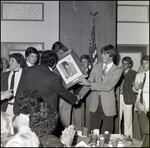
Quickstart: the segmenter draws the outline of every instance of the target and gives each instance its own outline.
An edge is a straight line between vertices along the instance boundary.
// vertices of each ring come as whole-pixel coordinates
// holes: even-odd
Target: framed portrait
[[[57,64],[56,67],[60,74],[63,80],[63,86],[64,84],[65,88],[69,88],[79,82],[80,79],[85,78],[88,76],[81,63],[80,62],[80,61],[77,55],[73,50],[74,49],[70,49],[61,56],[60,59]]]

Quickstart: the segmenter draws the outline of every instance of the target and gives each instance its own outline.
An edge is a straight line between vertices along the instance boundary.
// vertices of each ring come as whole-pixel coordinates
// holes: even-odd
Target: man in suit
[[[37,90],[44,101],[53,106],[56,111],[58,111],[58,96],[62,97],[63,99],[72,104],[78,104],[78,99],[80,98],[75,96],[66,89],[65,88],[62,83],[62,80],[60,76],[53,72],[53,70],[55,67],[58,61],[58,57],[56,53],[50,50],[47,50],[42,53],[41,62],[41,63],[42,64],[30,67],[29,66],[25,79],[25,85],[24,90],[29,89]]]
[[[26,63],[25,59],[23,55],[19,53],[14,53],[9,55],[10,61],[9,60],[10,66],[11,71],[6,72],[2,74],[1,79],[1,91],[5,91],[11,89],[13,89],[13,97],[10,99],[6,99],[2,101],[1,102],[1,110],[8,113],[13,116],[16,115],[17,115],[21,112],[19,112],[18,102],[18,98],[21,94],[22,90],[23,92],[24,79],[26,72],[24,68],[26,64]],[[14,84],[13,88],[9,88],[11,87],[11,80],[13,76],[13,72],[14,74]]]
[[[39,59],[39,53],[37,49],[33,47],[28,47],[25,52],[25,54],[26,62],[28,67],[36,65],[38,65]]]
[[[148,56],[144,56],[141,61],[141,65],[142,65],[144,71],[140,73],[137,74],[135,78],[135,81],[133,83],[133,90],[135,93],[139,93],[141,94],[142,92],[142,98],[145,103],[146,107],[146,109],[149,113],[149,56],[147,55]],[[143,82],[145,76],[145,81],[143,85]],[[136,101],[139,101],[140,97],[139,99],[138,97]],[[141,96],[140,94],[139,96]]]
[[[136,102],[138,102],[139,100],[143,103],[144,101],[145,103],[146,110],[148,115],[149,113],[149,55],[145,55],[147,56],[143,56],[141,60],[141,64],[143,68],[143,72],[138,73],[135,78],[135,81],[133,83],[133,91],[138,94],[137,97]],[[139,121],[139,117],[136,111],[136,107],[135,109],[134,116],[134,131],[133,129],[134,134],[135,135],[133,135],[135,139],[142,140],[143,133],[140,130]]]
[[[70,124],[71,117],[71,113],[72,105],[67,101],[60,97],[59,100],[59,133],[60,131],[59,135],[61,135],[62,131],[66,128],[64,127],[68,127]],[[62,54],[63,54],[68,51],[68,49],[65,45],[58,41],[56,41],[52,46],[52,51],[54,51],[58,56],[60,58]],[[60,75],[57,69],[55,67],[54,72],[59,75]],[[68,89],[69,91],[71,90],[69,89]]]
[[[113,62],[114,58],[116,55],[116,50],[114,46],[112,45],[107,45],[103,47],[102,46],[101,53],[103,62],[95,64],[92,70],[88,79],[89,80],[83,79],[82,79],[80,85],[85,85],[81,90],[80,92],[79,92],[82,97],[91,89],[91,97],[89,109],[90,111],[90,128],[91,130],[96,129],[100,129],[101,131],[101,133],[105,133],[103,132],[108,131],[111,133],[113,132],[113,121],[114,117],[116,114],[116,101],[115,94],[114,90],[115,86],[120,78],[122,73],[122,70],[116,66]],[[100,128],[101,126],[102,120],[103,121],[102,128],[101,130]]]
[[[133,137],[132,122],[132,116],[133,116],[132,112],[133,104],[134,104],[136,100],[136,96],[132,89],[133,85],[131,84],[134,82],[137,72],[131,69],[133,65],[133,62],[131,58],[129,57],[124,57],[122,60],[122,65],[121,67],[123,70],[122,76],[119,82],[120,90],[120,101],[119,122],[119,132],[121,135],[121,125],[122,115],[124,112],[124,136],[125,134],[127,138],[132,137]]]

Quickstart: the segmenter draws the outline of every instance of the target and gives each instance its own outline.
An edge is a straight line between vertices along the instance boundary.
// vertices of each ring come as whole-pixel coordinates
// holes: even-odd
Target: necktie
[[[13,74],[11,80],[10,89],[12,89],[13,91],[14,85],[15,73],[19,71],[13,71]]]
[[[140,96],[140,101],[143,105],[143,88],[142,89]],[[144,73],[143,83],[143,87],[144,87],[145,82],[146,78],[146,73]]]
[[[101,80],[103,83],[104,78],[106,74],[107,65],[106,64],[103,70],[102,71],[102,75]]]
[[[120,90],[120,94],[123,94],[124,81],[124,75],[127,73],[124,71],[121,78]]]

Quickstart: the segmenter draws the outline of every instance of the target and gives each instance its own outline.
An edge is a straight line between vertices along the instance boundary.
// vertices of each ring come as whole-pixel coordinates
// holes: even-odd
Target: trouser
[[[124,116],[124,135],[133,137],[133,131],[132,127],[133,129],[132,122],[132,115],[133,117],[132,113],[132,109],[133,105],[128,105],[124,103],[123,95],[121,93],[120,95],[120,105],[119,120],[119,133],[122,134],[121,131],[121,122],[123,114]]]
[[[96,129],[100,129],[100,133],[103,134],[104,134],[105,131],[109,131],[110,134],[112,134],[113,130],[113,124],[114,126],[113,122],[114,116],[106,116],[104,113],[101,102],[101,98],[100,96],[99,101],[98,107],[97,110],[93,113],[94,112],[90,112],[90,130]]]

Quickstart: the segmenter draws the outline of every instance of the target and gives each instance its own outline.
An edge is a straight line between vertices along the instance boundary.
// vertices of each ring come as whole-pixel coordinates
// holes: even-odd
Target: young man
[[[140,73],[137,74],[135,78],[135,81],[133,83],[133,91],[138,94],[138,96],[136,100],[136,102],[141,101],[142,103],[145,102],[145,104],[146,110],[148,115],[149,113],[149,55],[144,56],[141,60],[141,64],[142,66],[144,71]],[[141,128],[139,124],[139,116],[136,111],[136,107],[135,105],[134,118],[134,122],[133,120],[134,128],[133,133],[134,138],[139,139],[137,140],[142,140],[143,134],[141,131]]]
[[[1,110],[8,113],[13,116],[19,114],[19,109],[17,101],[19,96],[20,96],[24,86],[24,78],[26,74],[26,70],[25,72],[24,68],[26,64],[26,63],[25,59],[23,55],[19,53],[12,53],[14,54],[10,54],[9,57],[10,61],[9,62],[11,71],[6,72],[2,74],[1,79],[1,91],[5,91],[11,89],[13,90],[13,97],[10,99],[6,99],[2,101],[1,102]]]
[[[123,73],[119,83],[120,83],[120,103],[119,120],[119,125],[120,123],[119,130],[120,130],[119,133],[121,133],[121,126],[122,114],[124,114],[124,135],[126,135],[128,139],[130,137],[128,136],[133,137],[132,122],[132,116],[133,116],[132,112],[133,104],[135,103],[136,97],[136,96],[132,89],[132,83],[134,82],[137,72],[131,69],[133,65],[133,62],[131,58],[129,57],[124,57],[122,60],[122,64],[121,68],[123,69]]]
[[[86,106],[86,110],[87,108],[88,106],[89,108],[89,98],[90,100],[89,96],[90,92],[88,92],[84,98],[84,100],[79,103],[78,106],[73,107],[72,122],[72,123],[75,127],[75,130],[82,130],[83,126],[84,128],[85,122],[85,120],[87,117],[88,119],[87,115],[85,119],[85,116],[86,115],[85,112],[86,111],[84,108],[85,104]],[[91,71],[91,69],[89,69],[90,62],[90,58],[89,55],[84,54],[86,55],[81,55],[80,60],[80,61],[88,75],[89,76]],[[77,84],[73,86],[73,91],[76,96],[79,93],[83,86],[78,84]],[[86,78],[87,80],[88,78],[88,77]],[[86,103],[85,101],[86,99]],[[87,123],[86,125],[88,125]]]
[[[106,45],[101,49],[101,53],[103,61],[102,63],[95,64],[92,70],[88,79],[89,80],[83,79],[82,79],[80,84],[85,86],[81,89],[80,93],[82,97],[91,89],[91,99],[89,108],[90,112],[90,122],[91,130],[96,129],[100,129],[102,121],[103,121],[101,132],[102,134],[106,131],[109,131],[111,134],[113,131],[113,121],[114,117],[116,114],[116,101],[114,89],[122,73],[122,70],[116,66],[113,62],[114,58],[116,55],[116,50],[114,46],[112,45]]]
[[[39,53],[36,48],[32,47],[28,47],[25,52],[25,56],[27,65],[28,67],[36,65],[38,65],[39,57]]]
[[[141,61],[141,65],[142,65],[144,71],[140,73],[137,74],[134,82],[133,83],[133,90],[135,93],[139,93],[141,94],[137,96],[141,96],[135,101],[139,101],[139,100],[143,102],[145,102],[147,112],[149,112],[149,56],[147,55],[148,56],[144,56]]]

